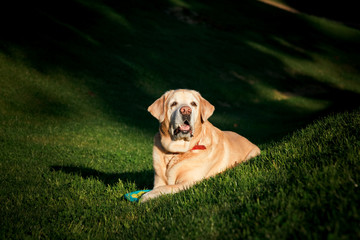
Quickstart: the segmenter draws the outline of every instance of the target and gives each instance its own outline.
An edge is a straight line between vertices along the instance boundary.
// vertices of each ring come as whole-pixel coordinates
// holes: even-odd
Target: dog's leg
[[[245,161],[246,161],[259,155],[260,155],[261,151],[256,145],[248,154],[245,159]]]
[[[166,179],[162,176],[161,176],[155,172],[154,179],[154,189],[167,184]]]
[[[155,188],[151,191],[143,195],[140,200],[141,203],[145,202],[149,200],[160,196],[161,195],[169,194],[173,194],[188,188],[195,184],[195,182],[192,183],[188,182],[184,182],[174,185],[168,185],[162,186]]]

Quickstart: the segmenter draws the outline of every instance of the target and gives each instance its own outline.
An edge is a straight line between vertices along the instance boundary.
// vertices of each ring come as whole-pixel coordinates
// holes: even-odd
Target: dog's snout
[[[192,111],[192,109],[188,106],[184,106],[180,108],[180,113],[183,115],[190,115]]]

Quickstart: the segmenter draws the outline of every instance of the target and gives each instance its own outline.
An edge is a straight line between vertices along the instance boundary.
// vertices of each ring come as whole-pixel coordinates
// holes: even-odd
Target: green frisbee
[[[142,195],[150,191],[151,190],[139,190],[137,191],[131,192],[124,195],[124,198],[128,200],[129,201],[134,202],[138,202]]]

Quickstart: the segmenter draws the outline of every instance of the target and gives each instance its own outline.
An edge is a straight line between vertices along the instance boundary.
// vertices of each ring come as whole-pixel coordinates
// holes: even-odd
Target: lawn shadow
[[[305,18],[257,1],[186,1],[179,7],[172,1],[161,0],[149,1],[138,0],[130,2],[106,1],[54,1],[50,3],[39,0],[28,2],[19,0],[25,7],[19,8],[17,3],[3,8],[0,17],[3,34],[0,39],[0,51],[11,58],[19,60],[46,75],[59,68],[73,77],[69,81],[78,81],[77,75],[82,76],[83,83],[91,92],[88,97],[102,104],[101,112],[117,121],[138,128],[150,135],[156,132],[157,122],[145,109],[164,92],[169,89],[186,88],[197,90],[217,108],[211,120],[219,129],[235,131],[259,144],[278,139],[310,123],[316,118],[334,111],[342,111],[359,105],[360,94],[317,79],[313,76],[304,74],[285,62],[291,57],[303,63],[316,65],[315,53],[336,61],[340,60],[339,67],[358,74],[357,40],[340,38],[324,33]],[[295,97],[328,101],[328,107],[316,109],[299,107],[288,99]],[[51,115],[66,104],[41,98],[44,114]],[[13,49],[20,49],[24,57],[18,57]],[[12,24],[7,24],[9,18],[13,20]],[[70,109],[60,109],[64,112]]]
[[[153,180],[154,174],[152,170],[145,170],[138,172],[134,172],[112,173],[107,173],[93,169],[84,167],[72,166],[62,166],[56,165],[50,167],[50,171],[62,172],[66,173],[80,176],[85,179],[93,178],[102,181],[106,185],[112,186],[118,183],[120,179],[123,183],[135,183],[137,189],[153,189]]]
[[[284,0],[285,3],[292,7],[293,7],[302,12],[318,16],[323,17],[342,22],[350,26],[360,28],[360,21],[358,15],[358,11],[357,2],[349,0],[344,0],[340,2],[332,1],[320,0],[316,1],[304,0],[300,1],[292,0]]]

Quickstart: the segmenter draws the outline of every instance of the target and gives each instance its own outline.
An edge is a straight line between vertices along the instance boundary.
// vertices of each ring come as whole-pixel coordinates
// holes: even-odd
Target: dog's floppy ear
[[[148,111],[157,119],[160,121],[158,122],[163,122],[165,118],[165,112],[166,112],[165,108],[165,104],[166,100],[170,94],[171,92],[172,94],[173,90],[170,90],[165,93],[151,105],[148,107]]]
[[[206,122],[208,118],[212,115],[215,109],[215,107],[211,104],[199,94],[200,96],[200,106],[201,118],[202,122]]]

